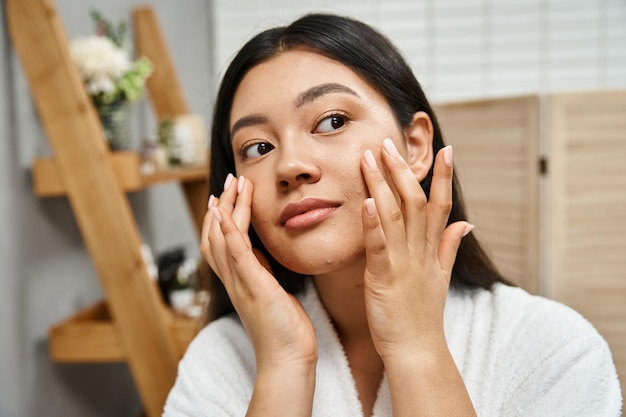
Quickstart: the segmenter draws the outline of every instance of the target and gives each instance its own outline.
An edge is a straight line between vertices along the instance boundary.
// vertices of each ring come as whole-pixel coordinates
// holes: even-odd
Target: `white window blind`
[[[326,11],[353,16],[374,25],[389,37],[401,49],[432,101],[454,101],[463,99],[575,90],[598,90],[626,88],[626,0],[347,0],[339,3],[315,0],[295,2],[284,0],[215,0],[214,4],[217,73],[219,77],[232,56],[245,41],[260,30],[279,24],[284,24],[309,11]]]

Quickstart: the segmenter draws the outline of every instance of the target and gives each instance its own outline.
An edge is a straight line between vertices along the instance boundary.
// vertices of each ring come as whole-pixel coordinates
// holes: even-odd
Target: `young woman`
[[[202,253],[216,275],[209,324],[192,343],[180,365],[178,378],[166,405],[165,416],[555,416],[619,416],[622,397],[608,345],[587,321],[566,307],[507,285],[471,234],[453,171],[453,149],[444,145],[436,117],[409,67],[385,37],[363,23],[339,16],[314,14],[257,35],[242,48],[227,69],[218,95],[213,122],[211,160],[211,193],[201,243]]]

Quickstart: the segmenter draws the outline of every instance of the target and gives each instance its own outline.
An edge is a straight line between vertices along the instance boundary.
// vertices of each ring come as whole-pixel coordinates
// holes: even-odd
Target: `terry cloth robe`
[[[491,291],[480,289],[464,290],[450,289],[446,303],[444,322],[447,341],[454,360],[462,375],[478,417],[543,417],[552,416],[575,417],[619,417],[622,399],[615,367],[607,344],[587,320],[568,307],[547,299],[530,295],[522,289],[496,284]],[[241,417],[245,415],[255,382],[255,361],[253,348],[242,325],[234,314],[215,321],[202,330],[192,342],[180,363],[177,380],[169,395],[164,412],[164,417]],[[300,298],[315,327],[319,349],[313,411],[313,417],[358,417],[363,415],[356,388],[343,348],[313,285],[308,285],[307,291]],[[373,411],[373,417],[392,417],[392,411],[388,383],[384,375]]]

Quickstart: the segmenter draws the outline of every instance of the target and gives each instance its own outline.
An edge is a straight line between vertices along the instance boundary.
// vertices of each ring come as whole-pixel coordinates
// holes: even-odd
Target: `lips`
[[[331,201],[313,198],[306,198],[304,199],[287,205],[282,212],[279,218],[279,222],[281,225],[291,229],[297,229],[312,226],[322,221],[334,213],[341,203]]]

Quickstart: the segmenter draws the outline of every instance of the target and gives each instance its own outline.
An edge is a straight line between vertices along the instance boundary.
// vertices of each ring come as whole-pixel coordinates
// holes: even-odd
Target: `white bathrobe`
[[[575,417],[619,417],[622,399],[615,367],[607,344],[587,320],[568,307],[544,298],[532,296],[520,289],[497,284],[491,290],[450,290],[445,309],[445,332],[450,351],[462,375],[478,417],[545,417],[552,416]],[[180,364],[177,380],[168,398],[164,413],[165,417],[241,417],[245,415],[255,382],[255,362],[253,348],[239,320],[234,316],[228,316],[211,323],[193,340]],[[356,389],[344,351],[314,288],[310,285],[301,300],[315,327],[319,348],[316,385],[313,408],[313,417],[357,417],[363,415]],[[380,386],[373,413],[373,417],[392,417],[392,411],[388,385],[385,376]]]

